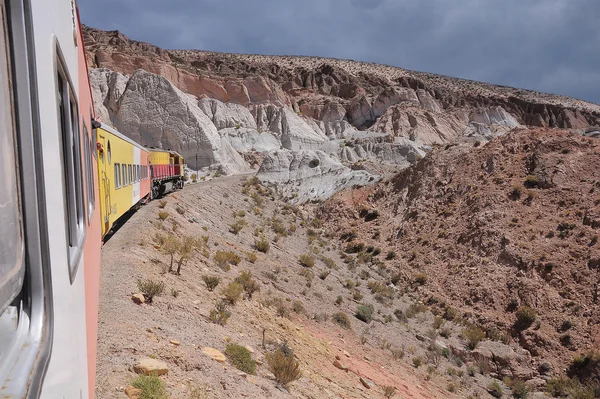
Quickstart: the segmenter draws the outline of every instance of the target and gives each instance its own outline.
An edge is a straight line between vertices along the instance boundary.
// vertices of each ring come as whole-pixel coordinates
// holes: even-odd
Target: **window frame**
[[[11,70],[12,77],[15,83],[12,89],[16,106],[15,119],[17,126],[17,137],[16,150],[18,155],[20,174],[19,178],[21,201],[22,223],[24,227],[25,257],[27,270],[22,294],[22,306],[19,321],[18,333],[20,339],[0,361],[0,397],[39,397],[43,381],[50,358],[53,339],[53,328],[52,288],[50,274],[50,257],[48,237],[47,209],[46,209],[42,134],[40,125],[37,77],[31,7],[29,0],[0,0],[6,11],[7,25],[7,42],[10,46]]]
[[[57,110],[61,139],[61,155],[63,175],[63,190],[66,194],[67,199],[65,203],[68,261],[69,276],[71,284],[74,282],[79,266],[86,234],[84,194],[83,189],[83,167],[81,157],[81,132],[79,128],[79,112],[78,101],[70,75],[65,67],[66,63],[58,41],[55,39],[56,43],[55,50],[56,69],[55,74],[56,95],[62,94],[62,99],[56,98],[63,103],[57,102]],[[57,87],[62,82],[63,88]],[[78,114],[73,115],[74,111]]]
[[[114,178],[115,186],[115,190],[117,190],[121,188],[120,164],[119,163],[115,163],[113,167],[114,171]]]

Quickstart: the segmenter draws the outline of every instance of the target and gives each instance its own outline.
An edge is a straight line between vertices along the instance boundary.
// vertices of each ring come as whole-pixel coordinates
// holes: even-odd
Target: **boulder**
[[[132,297],[133,302],[137,304],[141,304],[145,303],[145,298],[143,294],[137,293],[138,294],[133,294]]]
[[[360,377],[359,380],[364,387],[368,389],[371,389],[375,387],[375,383],[372,381],[364,377]]]
[[[210,347],[204,347],[206,348],[202,348],[202,353],[207,356],[218,362],[222,363],[226,362],[226,358],[224,354],[218,350]]]
[[[127,386],[124,390],[125,393],[129,399],[140,399],[142,392],[142,390],[134,387],[132,386]]]
[[[346,372],[350,371],[349,370],[349,368],[338,360],[336,359],[333,364],[335,367]]]
[[[487,360],[492,367],[492,369],[500,377],[508,376],[528,380],[535,376],[535,372],[531,366],[531,355],[526,350],[520,349],[516,350],[509,346],[497,341],[483,340],[471,353],[471,357],[476,358],[481,357]]]
[[[134,371],[139,374],[151,375],[154,374],[160,376],[168,373],[168,367],[166,363],[156,359],[146,358],[139,361],[134,367]]]

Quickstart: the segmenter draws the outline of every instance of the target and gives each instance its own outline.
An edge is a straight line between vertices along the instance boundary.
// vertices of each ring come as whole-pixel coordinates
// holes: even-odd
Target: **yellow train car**
[[[170,189],[178,189],[183,188],[184,180],[183,181],[184,169],[184,159],[180,154],[174,151],[168,150],[157,149],[150,147],[148,150],[152,183],[151,192],[153,198],[160,196],[166,191]]]
[[[147,149],[105,124],[101,124],[97,130],[97,142],[100,204],[102,219],[102,233],[103,237],[109,232],[116,221],[133,207],[143,200],[148,199],[150,192],[151,181],[149,163],[149,154]]]

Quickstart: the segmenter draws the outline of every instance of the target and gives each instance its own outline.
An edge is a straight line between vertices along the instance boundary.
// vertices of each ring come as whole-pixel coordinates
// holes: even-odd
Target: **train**
[[[0,158],[0,398],[94,398],[95,387],[100,257],[102,242],[124,214],[170,189],[183,188],[184,160],[178,152],[142,146],[109,126],[96,120],[93,104],[77,0],[0,0]]]

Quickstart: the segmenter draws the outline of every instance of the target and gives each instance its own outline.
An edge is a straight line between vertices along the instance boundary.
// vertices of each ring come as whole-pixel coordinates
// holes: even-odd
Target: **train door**
[[[111,200],[110,196],[111,190],[111,175],[109,171],[112,163],[112,156],[110,142],[102,133],[97,134],[98,158],[98,167],[100,191],[100,205],[102,221],[102,237],[110,230]]]

